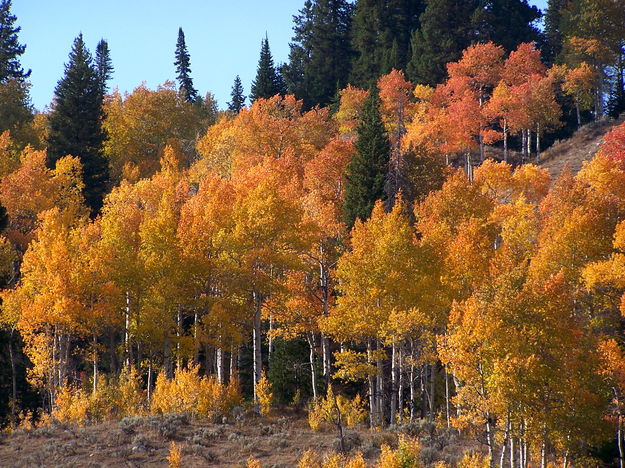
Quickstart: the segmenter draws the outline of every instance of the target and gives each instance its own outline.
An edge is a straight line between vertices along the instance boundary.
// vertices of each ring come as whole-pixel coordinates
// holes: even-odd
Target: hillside
[[[596,154],[604,140],[604,135],[614,126],[625,120],[625,115],[622,115],[618,120],[608,119],[588,123],[578,130],[571,138],[557,142],[552,146],[541,154],[541,166],[549,170],[553,179],[558,176],[566,164],[568,164],[573,174],[577,173],[582,167],[584,161],[588,161]]]
[[[219,424],[204,421],[190,420],[182,415],[171,414],[163,416],[125,418],[118,422],[108,422],[82,427],[60,424],[29,430],[18,430],[10,435],[0,435],[0,466],[8,468],[53,467],[168,467],[167,459],[170,443],[175,442],[182,450],[182,466],[189,468],[206,466],[219,467],[245,467],[249,458],[256,458],[263,468],[283,468],[296,466],[305,451],[312,449],[320,454],[328,455],[338,448],[336,431],[329,429],[316,433],[310,429],[303,414],[289,409],[280,409],[281,416],[247,419],[243,422]],[[439,461],[455,464],[467,449],[479,450],[478,444],[459,437],[456,431],[439,428],[422,421],[401,426],[400,430],[386,430],[370,431],[363,426],[346,431],[346,448],[352,455],[360,451],[366,461],[373,464],[380,454],[380,447],[385,444],[396,447],[400,433],[419,438],[421,462],[429,465]]]

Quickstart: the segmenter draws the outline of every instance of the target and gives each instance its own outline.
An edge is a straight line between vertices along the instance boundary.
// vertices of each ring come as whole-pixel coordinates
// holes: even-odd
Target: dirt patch
[[[625,116],[621,116],[620,120],[607,119],[589,123],[585,125],[581,128],[569,139],[556,143],[541,154],[541,166],[548,169],[553,179],[556,178],[567,164],[574,175],[580,171],[585,161],[591,160],[598,151],[604,140],[604,136],[612,127],[621,123],[625,120]]]

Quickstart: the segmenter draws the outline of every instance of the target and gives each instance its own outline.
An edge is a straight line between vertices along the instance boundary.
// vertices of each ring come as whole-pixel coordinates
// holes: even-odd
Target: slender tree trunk
[[[516,454],[514,441],[514,437],[510,437],[510,466],[511,468],[515,468],[516,464],[516,460],[515,456]]]
[[[181,369],[182,365],[181,347],[182,325],[182,315],[181,306],[179,305],[177,306],[176,323],[176,369]]]
[[[233,343],[233,345],[231,345],[230,354],[230,367],[229,372],[230,370],[229,378],[230,382],[235,377],[236,367],[236,357],[237,353],[236,351],[236,347]]]
[[[404,344],[403,342],[399,349],[399,364],[398,387],[397,392],[399,424],[403,424],[403,408],[404,410],[403,401],[404,380],[403,357]]]
[[[536,132],[536,164],[539,164],[540,162],[540,123],[537,123]]]
[[[11,422],[12,426],[15,426],[17,422],[16,414],[17,404],[17,381],[16,370],[15,357],[13,351],[13,342],[14,328],[11,328],[8,345],[10,362],[11,366],[11,408]]]
[[[486,433],[488,452],[489,464],[490,468],[494,468],[494,437],[492,424],[490,414],[487,413],[486,422],[485,427],[486,425]]]
[[[430,377],[430,383],[429,414],[429,422],[432,423],[434,422],[435,404],[435,385],[437,368],[437,364],[433,363],[430,367],[431,368]]]
[[[506,451],[507,451],[507,447],[508,441],[510,437],[510,422],[509,415],[508,415],[505,434],[504,435],[500,456],[500,460],[499,462],[500,468],[504,468]],[[515,467],[510,467],[513,468]]]
[[[313,392],[313,398],[316,400],[318,396],[317,391],[317,381],[315,359],[315,348],[314,337],[312,333],[307,333],[307,339],[309,346],[309,360],[311,372],[311,384]]]
[[[619,456],[619,468],[625,468],[625,463],[624,456],[622,428],[623,425],[622,416],[620,409],[618,413],[617,428],[617,444]]]
[[[274,327],[273,318],[271,314],[270,313],[269,322],[269,327],[268,348],[268,365],[270,369],[271,367],[273,351],[273,336],[272,332]]]
[[[253,329],[253,370],[254,398],[254,402],[258,402],[258,396],[256,392],[256,384],[260,381],[262,372],[261,327],[261,317],[262,299],[260,294],[254,291],[254,306]]]
[[[466,155],[466,170],[468,179],[471,184],[473,181],[473,170],[472,165],[470,152],[468,151],[467,150],[465,157]]]
[[[451,427],[450,422],[450,396],[449,379],[449,375],[447,371],[447,370],[446,366],[444,369],[445,385],[445,395],[446,417],[446,422],[448,430]]]
[[[124,347],[125,359],[124,364],[126,368],[129,368],[132,360],[131,356],[130,337],[130,328],[131,306],[131,301],[130,292],[126,290],[126,304],[124,317],[125,321],[124,328]]]
[[[320,255],[319,268],[322,303],[322,312],[324,317],[329,316],[329,295],[330,275],[325,260],[325,252],[323,243],[320,243],[319,250]],[[326,390],[330,382],[331,371],[330,352],[330,346],[329,339],[322,334],[321,336],[322,366],[324,381],[324,385]]]
[[[377,387],[377,407],[378,413],[377,418],[379,425],[384,425],[384,379],[382,361],[380,357],[381,351],[382,351],[380,341],[376,339],[376,348],[377,352],[376,361],[377,373],[376,377]]]
[[[224,354],[223,349],[220,345],[216,350],[216,362],[218,382],[223,385],[225,379],[224,372]]]
[[[529,129],[527,129],[526,146],[527,144],[527,153],[526,151],[528,161],[530,160],[531,154],[531,130]]]
[[[544,439],[543,440],[541,444],[540,455],[540,464],[541,468],[546,468],[546,443]]]
[[[197,311],[194,314],[193,336],[194,342],[194,352],[193,361],[195,365],[199,364],[199,348],[198,335],[199,317]]]
[[[375,391],[373,375],[369,375],[368,378],[369,402],[369,409],[370,427],[372,428],[376,426],[376,416]],[[368,364],[372,364],[372,347],[371,342],[372,341],[368,340],[367,345],[367,358]]]
[[[391,360],[391,381],[390,406],[389,425],[394,426],[396,422],[397,404],[397,398],[396,400],[398,378],[397,359],[397,347],[394,341],[392,345]]]
[[[94,396],[97,391],[98,381],[98,371],[97,348],[97,338],[95,334],[93,336],[93,388],[92,392]]]
[[[508,163],[508,134],[507,123],[507,119],[503,119],[503,134],[504,154],[504,162]]]

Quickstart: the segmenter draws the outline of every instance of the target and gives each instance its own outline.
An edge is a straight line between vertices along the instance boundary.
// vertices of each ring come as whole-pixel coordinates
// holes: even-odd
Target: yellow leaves
[[[271,390],[271,384],[267,378],[264,370],[261,375],[261,379],[256,383],[255,388],[255,393],[258,399],[260,407],[260,414],[264,416],[268,415],[270,413],[273,401],[273,394]]]
[[[318,431],[328,426],[337,426],[340,424],[345,427],[353,427],[361,423],[366,419],[368,414],[364,407],[364,403],[361,399],[360,394],[351,400],[345,396],[337,395],[333,392],[332,386],[330,384],[325,398],[321,397],[314,401],[309,408],[308,419],[309,425],[314,431]]]
[[[179,146],[186,140],[193,140],[200,129],[201,121],[200,111],[198,107],[184,101],[172,82],[168,82],[154,90],[150,90],[143,83],[131,93],[121,96],[117,91],[107,98],[104,105],[105,118],[103,125],[109,137],[105,143],[105,153],[111,164],[112,179],[120,181],[125,167],[129,162],[138,168],[141,176],[145,177],[154,174],[158,168],[159,160],[166,145]],[[186,164],[190,155],[186,154],[184,158]]]
[[[339,123],[339,133],[347,135],[354,135],[356,129],[358,125],[360,112],[361,112],[364,104],[364,102],[368,95],[368,91],[348,85],[347,87],[340,91],[340,102],[338,112],[334,115],[334,119]]]
[[[592,108],[594,97],[594,89],[597,85],[598,76],[597,72],[590,67],[586,62],[582,62],[578,67],[567,71],[562,86],[563,91],[568,95],[574,98],[581,110],[586,110]]]
[[[397,449],[393,450],[389,446],[385,444],[381,446],[381,452],[380,457],[376,465],[377,468],[419,468],[421,465],[420,458],[420,444],[417,438],[411,438],[401,435],[399,440]]]
[[[150,408],[152,412],[159,414],[176,413],[188,413],[195,417],[210,418],[220,414],[228,413],[232,408],[240,403],[241,397],[237,381],[233,380],[227,385],[220,384],[214,377],[199,376],[199,365],[188,369],[177,369],[173,380],[168,380],[163,371],[158,376],[152,397]]]
[[[167,458],[170,468],[182,468],[182,451],[180,447],[176,442],[172,441],[170,444],[169,453]]]
[[[359,352],[351,350],[344,350],[334,353],[334,366],[338,369],[332,377],[350,381],[361,381],[377,374],[377,369],[374,363],[376,360],[386,358],[386,354],[382,351],[373,351],[369,353]]]

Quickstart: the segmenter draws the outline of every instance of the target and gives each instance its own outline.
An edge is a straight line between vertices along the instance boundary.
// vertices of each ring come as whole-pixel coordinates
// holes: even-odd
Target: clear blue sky
[[[256,70],[261,40],[267,32],[274,60],[278,63],[287,60],[288,44],[292,35],[292,17],[303,6],[304,0],[225,0],[185,0],[178,2],[159,0],[13,0],[12,11],[17,17],[17,24],[22,27],[20,42],[28,46],[21,60],[24,68],[31,68],[31,97],[36,108],[41,110],[50,103],[56,83],[62,76],[73,39],[81,32],[89,48],[94,51],[98,41],[103,37],[108,41],[115,71],[109,86],[118,88],[122,91],[131,91],[144,80],[151,89],[176,76],[173,63],[178,27],[183,28],[191,58],[192,75],[196,87],[202,95],[208,91],[214,93],[221,108],[226,106],[234,77],[239,73],[247,94]],[[543,9],[547,0],[529,0]]]

